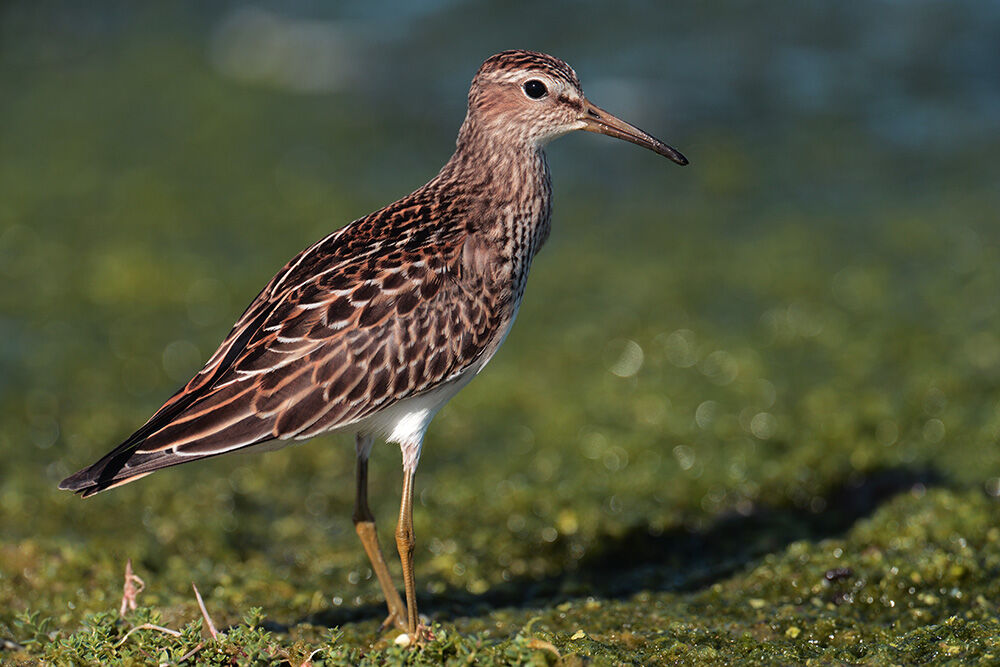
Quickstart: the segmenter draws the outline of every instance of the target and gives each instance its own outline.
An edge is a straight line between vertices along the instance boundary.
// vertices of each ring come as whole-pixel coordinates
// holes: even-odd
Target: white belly
[[[423,437],[431,421],[438,411],[475,376],[476,372],[470,369],[449,383],[417,396],[401,400],[389,406],[353,425],[351,429],[362,433],[380,436],[388,441],[399,444],[402,453],[404,470],[414,471],[419,460]]]

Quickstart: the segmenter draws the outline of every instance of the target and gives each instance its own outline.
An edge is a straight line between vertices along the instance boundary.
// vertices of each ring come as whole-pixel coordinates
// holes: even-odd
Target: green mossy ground
[[[851,125],[814,120],[755,144],[738,133],[663,134],[693,159],[685,170],[638,150],[570,136],[551,150],[556,194],[554,238],[538,260],[516,328],[489,369],[438,416],[429,433],[417,480],[417,576],[421,609],[434,625],[435,640],[413,652],[376,633],[385,608],[351,524],[353,445],[334,437],[264,455],[230,456],[173,469],[84,502],[55,488],[60,478],[97,458],[145,419],[215,347],[243,306],[288,257],[329,230],[420,184],[446,158],[453,129],[396,127],[387,107],[356,112],[351,96],[282,96],[220,80],[184,42],[128,41],[66,69],[4,68],[5,85],[19,92],[1,105],[0,216],[0,629],[3,662],[71,664],[177,662],[261,664],[462,663],[658,664],[997,663],[1000,645],[1000,240],[994,145],[931,168],[911,155],[874,149],[859,163],[856,149],[871,140]],[[384,546],[390,547],[400,479],[398,450],[381,445],[372,457],[372,497]],[[124,563],[129,557],[146,584],[137,611],[118,619]],[[207,641],[190,583],[196,583],[223,638]],[[179,638],[150,629],[124,634],[147,621],[182,631]]]

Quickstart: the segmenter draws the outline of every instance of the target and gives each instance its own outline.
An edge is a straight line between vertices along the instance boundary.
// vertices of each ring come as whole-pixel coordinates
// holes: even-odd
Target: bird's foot
[[[405,631],[394,639],[395,643],[405,647],[415,648],[422,646],[435,639],[435,636],[430,627],[425,622],[421,621],[416,630],[413,636]]]
[[[378,632],[380,635],[392,628],[396,628],[405,632],[407,628],[406,619],[406,614],[391,610],[380,626]]]

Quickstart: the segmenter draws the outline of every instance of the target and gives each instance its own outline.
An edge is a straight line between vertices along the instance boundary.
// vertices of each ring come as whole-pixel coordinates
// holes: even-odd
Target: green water
[[[756,13],[737,3],[715,12],[634,5],[635,17],[584,4],[569,18],[553,7],[425,4],[324,10],[305,4],[262,16],[340,26],[343,72],[307,79],[232,62],[225,30],[246,21],[234,8],[24,5],[2,9],[0,54],[0,637],[19,643],[0,659],[28,663],[176,662],[200,643],[194,581],[226,639],[207,643],[188,660],[211,664],[322,661],[326,664],[460,661],[579,664],[996,662],[1000,657],[1000,234],[996,70],[994,5],[874,4],[870,11],[784,5]],[[333,437],[263,455],[234,455],[172,469],[84,502],[54,488],[61,478],[97,458],[139,425],[212,351],[256,291],[292,254],[342,224],[406,193],[432,176],[451,151],[469,78],[485,55],[514,45],[544,48],[572,61],[592,99],[681,149],[693,162],[685,168],[606,137],[566,136],[549,150],[555,193],[554,235],[536,262],[516,327],[490,367],[439,414],[429,431],[417,478],[416,563],[421,610],[437,625],[435,642],[407,652],[376,633],[385,609],[352,525],[353,444]],[[377,446],[372,461],[371,500],[389,556],[401,477],[398,448]],[[147,585],[127,622],[115,621],[128,558]],[[138,631],[118,646],[128,629],[152,619],[185,635]]]

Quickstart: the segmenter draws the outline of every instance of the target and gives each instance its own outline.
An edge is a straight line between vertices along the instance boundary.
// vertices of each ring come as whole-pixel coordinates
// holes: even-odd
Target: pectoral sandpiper
[[[130,437],[98,461],[59,484],[86,497],[174,465],[244,449],[268,449],[329,432],[356,433],[357,489],[353,522],[386,598],[390,622],[418,638],[412,517],[413,481],[426,429],[437,411],[483,369],[502,343],[518,312],[532,259],[548,236],[551,200],[550,179],[543,148],[548,141],[574,130],[602,133],[640,145],[683,165],[688,162],[678,151],[587,101],[574,69],[554,56],[515,49],[494,55],[484,62],[472,80],[467,111],[453,156],[430,182],[398,201],[344,226],[300,253],[279,272],[249,306],[205,366]],[[377,540],[374,519],[367,502],[367,462],[375,436],[400,444],[404,476],[396,540],[404,576],[405,606],[390,577]]]

